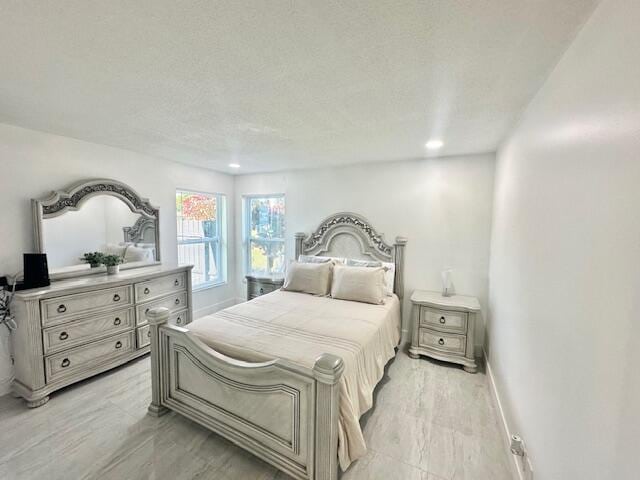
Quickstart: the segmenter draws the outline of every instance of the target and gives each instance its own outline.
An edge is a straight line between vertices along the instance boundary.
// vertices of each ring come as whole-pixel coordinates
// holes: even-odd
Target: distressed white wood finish
[[[150,331],[150,327],[148,324],[141,327],[136,328],[136,340],[137,348],[141,348],[149,345],[150,343],[151,332]]]
[[[124,331],[129,330],[135,325],[135,312],[133,308],[115,311],[104,315],[87,317],[64,324],[43,329],[43,337],[44,353],[49,354],[95,340]]]
[[[141,326],[147,323],[147,318],[146,316],[149,311],[155,308],[167,308],[171,314],[189,307],[189,299],[186,291],[182,291],[180,292],[172,293],[168,296],[162,297],[153,301],[144,303],[137,306],[136,309],[137,326]]]
[[[438,292],[415,290],[411,296],[412,306],[412,339],[409,353],[412,358],[417,358],[421,355],[429,356],[440,360],[454,362],[462,365],[465,371],[476,374],[477,364],[475,356],[475,344],[476,320],[481,310],[479,302],[475,297],[456,295],[449,297],[444,297]]]
[[[65,295],[41,301],[42,323],[44,327],[51,326],[67,322],[84,314],[91,312],[126,307],[133,303],[132,287],[128,285],[113,288],[72,295]]]
[[[134,331],[130,331],[103,339],[99,341],[92,342],[85,345],[45,357],[45,365],[47,381],[53,381],[97,365],[110,362],[113,358],[121,355],[125,356],[136,349]]]
[[[283,278],[274,279],[270,278],[257,277],[250,275],[246,275],[247,289],[247,301],[257,297],[274,291],[282,287],[284,280]]]
[[[342,359],[328,354],[322,355],[311,370],[282,359],[261,363],[248,363],[222,355],[192,336],[187,329],[168,324],[169,312],[165,307],[149,310],[147,317],[151,329],[152,397],[149,413],[158,416],[171,409],[211,429],[295,478],[302,479],[337,480],[338,383],[344,368]]]
[[[136,325],[137,306],[134,302],[134,291],[138,283],[159,282],[163,284],[175,281],[176,276],[184,279],[181,291],[153,301],[174,304],[177,297],[181,303],[175,310],[175,322],[179,316],[184,324],[191,322],[191,266],[179,267],[156,266],[127,271],[117,275],[92,275],[54,282],[48,287],[17,292],[14,299],[13,308],[16,315],[17,329],[12,336],[15,364],[15,378],[12,385],[14,393],[25,398],[29,407],[39,406],[47,402],[50,393],[70,384],[117,366],[149,352],[148,343],[137,346]],[[144,312],[146,303],[139,308]]]
[[[378,233],[371,225],[369,221],[360,215],[350,212],[342,212],[327,217],[313,233],[308,236],[302,232],[295,233],[295,256],[296,260],[300,255],[315,255],[339,257],[374,260],[394,263],[395,267],[394,292],[402,302],[404,295],[404,251],[408,239],[404,237],[396,237],[393,247],[385,242],[383,234]]]
[[[453,312],[425,307],[420,309],[420,325],[429,328],[440,331],[447,332],[466,334],[467,328],[468,314],[465,312]]]
[[[135,299],[137,303],[149,301],[172,293],[184,290],[186,287],[186,274],[184,272],[144,282],[137,283],[135,286]]]
[[[155,261],[159,263],[160,257],[159,209],[151,205],[148,199],[141,197],[137,192],[127,185],[119,181],[108,179],[90,179],[74,184],[63,190],[53,191],[49,196],[39,199],[32,199],[32,210],[35,246],[38,253],[46,253],[46,240],[43,229],[43,221],[48,218],[52,218],[79,209],[86,200],[97,195],[108,195],[117,198],[127,205],[132,212],[141,215],[146,220],[153,223],[155,239]],[[64,278],[85,276],[89,273],[84,268],[77,271],[72,270],[59,274],[52,272],[51,278]],[[123,264],[120,268],[139,268],[138,263],[134,262],[130,264]],[[90,273],[97,274],[106,271],[106,267],[96,267]]]

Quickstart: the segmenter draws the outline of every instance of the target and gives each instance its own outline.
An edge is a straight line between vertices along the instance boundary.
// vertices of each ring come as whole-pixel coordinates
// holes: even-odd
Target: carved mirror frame
[[[111,195],[121,200],[130,208],[133,213],[142,215],[135,225],[124,229],[125,234],[135,228],[155,226],[155,264],[160,263],[160,246],[159,209],[151,205],[148,199],[140,196],[134,189],[119,181],[108,179],[94,179],[83,181],[72,185],[66,189],[53,191],[49,196],[32,200],[35,250],[39,253],[46,253],[43,231],[43,220],[59,216],[69,211],[77,211],[87,199],[100,195]],[[67,273],[60,275],[53,273],[52,278],[64,276],[78,276],[105,271],[105,268],[94,268],[91,272],[84,269]],[[124,264],[122,269],[139,267],[140,265],[128,267]]]

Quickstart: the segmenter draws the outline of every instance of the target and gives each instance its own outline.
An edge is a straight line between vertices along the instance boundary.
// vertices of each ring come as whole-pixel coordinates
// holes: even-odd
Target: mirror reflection
[[[42,234],[50,270],[59,271],[68,269],[89,268],[100,265],[90,265],[91,258],[84,259],[86,253],[98,252],[108,255],[116,255],[121,258],[123,264],[156,262],[156,221],[134,212],[120,199],[110,195],[97,195],[85,199],[77,210],[70,210],[61,215],[42,219]]]

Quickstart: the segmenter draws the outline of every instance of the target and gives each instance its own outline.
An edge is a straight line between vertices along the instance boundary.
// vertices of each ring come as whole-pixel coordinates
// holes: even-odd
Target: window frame
[[[175,194],[187,194],[204,195],[216,198],[216,212],[220,220],[216,222],[217,231],[213,241],[215,251],[214,256],[217,255],[217,264],[218,274],[215,279],[206,282],[195,284],[193,280],[193,270],[192,273],[192,292],[209,289],[228,284],[228,268],[227,264],[228,260],[227,229],[228,218],[227,211],[227,195],[219,192],[209,192],[186,188],[176,187]],[[206,244],[207,240],[186,241],[181,241],[177,229],[178,212],[176,206],[176,247],[177,261],[178,265],[182,265],[179,259],[179,251],[180,245],[197,244]]]
[[[281,240],[261,240],[264,242],[278,242],[283,244],[283,263],[285,262],[287,250],[286,233],[287,218],[286,197],[284,193],[263,193],[259,194],[250,194],[242,195],[242,227],[244,275],[262,276],[262,273],[252,271],[250,267],[251,261],[251,241],[254,240],[251,236],[251,217],[250,203],[252,199],[283,198],[285,205],[285,212],[284,216],[285,222],[285,228],[284,235]],[[285,275],[284,272],[279,275]]]

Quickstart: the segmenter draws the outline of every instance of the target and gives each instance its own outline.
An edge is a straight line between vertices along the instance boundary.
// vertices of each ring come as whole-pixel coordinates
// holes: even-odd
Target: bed
[[[383,374],[385,363],[394,356],[400,336],[400,316],[403,287],[403,258],[406,239],[398,236],[393,246],[387,244],[366,219],[354,213],[338,213],[324,220],[310,236],[295,234],[295,254],[332,256],[393,262],[395,266],[394,294],[381,306],[291,292],[277,291],[202,318],[184,328],[168,324],[168,310],[155,308],[147,313],[151,327],[152,399],[149,412],[156,416],[173,410],[211,429],[295,478],[326,480],[337,480],[339,466],[343,469],[366,452],[358,419],[372,406],[372,391]]]

